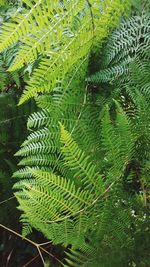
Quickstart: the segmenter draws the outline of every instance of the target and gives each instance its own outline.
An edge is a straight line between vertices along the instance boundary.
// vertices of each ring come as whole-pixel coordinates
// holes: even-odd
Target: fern
[[[46,1],[25,1],[26,7],[23,14],[17,14],[11,24],[5,25],[1,34],[1,49],[6,48],[19,41],[19,50],[9,70],[14,71],[20,69],[25,64],[36,62],[37,66],[28,82],[20,103],[34,96],[39,110],[33,113],[29,118],[27,126],[30,132],[28,137],[23,143],[16,155],[22,158],[19,164],[22,168],[16,171],[13,176],[17,181],[14,186],[15,195],[19,203],[18,209],[22,212],[21,219],[24,235],[30,234],[33,227],[41,232],[55,244],[60,244],[64,247],[66,254],[64,261],[64,266],[84,266],[88,267],[105,266],[130,266],[135,260],[134,248],[138,241],[140,231],[145,231],[142,223],[144,211],[147,215],[148,197],[149,149],[149,122],[148,118],[149,110],[149,69],[148,56],[149,28],[148,13],[132,17],[128,20],[122,19],[121,28],[115,30],[104,49],[106,54],[102,64],[103,70],[97,75],[92,76],[85,81],[89,67],[91,53],[98,59],[99,50],[111,30],[119,23],[122,14],[126,15],[129,7],[128,1],[72,1],[54,1],[50,4]],[[88,82],[96,83],[100,86],[92,86]],[[45,14],[43,21],[39,18]],[[145,210],[141,207],[144,203]],[[148,220],[144,220],[145,226]],[[13,36],[9,40],[9,35]]]
[[[95,166],[91,164],[88,160],[89,157],[85,157],[84,152],[83,152],[79,149],[77,145],[72,139],[70,135],[66,132],[62,126],[61,127],[61,139],[62,141],[65,145],[62,149],[65,159],[69,165],[70,168],[74,170],[76,170],[75,178],[80,179],[83,183],[85,187],[85,188],[90,186],[92,188],[93,186],[94,191],[98,191],[99,193],[100,188],[102,185],[101,179],[102,179],[97,173],[96,175],[96,170]]]
[[[120,15],[127,10],[129,6],[129,1],[124,1],[124,3],[115,0],[111,2],[109,1],[99,3],[99,1],[91,1],[90,3],[87,1],[54,1],[50,4],[44,0],[38,2],[32,1],[24,1],[27,7],[24,14],[17,14],[11,23],[4,24],[2,33],[0,39],[1,40],[0,51],[2,51],[10,46],[20,40],[22,44],[19,49],[18,54],[9,70],[13,71],[21,67],[25,64],[35,61],[41,53],[43,57],[38,68],[34,73],[26,88],[20,102],[21,103],[38,93],[49,92],[53,90],[57,85],[62,83],[66,75],[74,65],[78,64],[80,60],[88,60],[88,56],[94,40],[95,39],[96,44],[101,42],[107,36],[110,29],[118,24]],[[111,17],[114,12],[115,16]],[[44,17],[43,21],[40,17]],[[99,11],[101,7],[102,12]],[[102,28],[101,32],[98,31]]]
[[[102,119],[102,141],[103,151],[108,151],[107,158],[108,163],[105,167],[107,171],[103,169],[103,164],[99,166],[99,173],[96,160],[95,165],[87,154],[79,148],[76,142],[72,139],[72,135],[76,136],[76,133],[69,134],[60,123],[60,133],[58,137],[58,143],[60,143],[58,151],[58,157],[55,158],[56,153],[54,150],[54,159],[50,151],[50,157],[48,156],[49,152],[43,142],[44,141],[40,141],[42,148],[39,159],[36,154],[39,150],[37,141],[46,137],[41,136],[41,132],[48,133],[45,127],[41,130],[37,130],[36,134],[32,133],[21,149],[18,155],[31,154],[19,163],[21,164],[31,166],[16,172],[13,177],[18,177],[20,181],[15,184],[14,189],[18,191],[15,194],[20,204],[19,209],[23,210],[24,214],[21,220],[25,226],[24,233],[26,232],[28,225],[41,231],[56,244],[62,242],[65,246],[71,243],[74,249],[80,249],[84,255],[89,252],[89,264],[86,260],[86,266],[92,266],[96,264],[94,255],[99,255],[99,250],[95,250],[94,254],[91,253],[93,245],[92,236],[90,244],[86,240],[89,235],[89,231],[92,231],[94,239],[96,234],[100,239],[100,234],[96,233],[97,229],[102,230],[101,224],[104,219],[104,229],[106,229],[106,223],[110,223],[108,215],[111,217],[114,212],[115,204],[107,207],[107,193],[114,184],[121,180],[125,173],[127,166],[132,159],[134,154],[134,145],[136,140],[132,132],[132,123],[120,106],[116,101],[116,112],[117,114],[114,126],[109,118],[108,109],[103,111],[104,115]],[[126,240],[128,235],[120,235],[124,232],[124,228],[128,227],[130,219],[130,211],[122,212],[117,213],[118,219],[114,218],[114,223],[112,229],[109,225],[107,235],[109,236],[111,231],[117,231],[118,236],[116,236],[119,248],[121,240]],[[109,137],[115,151],[113,162],[112,159],[111,148],[107,140],[107,136],[104,128],[109,129]],[[112,190],[112,198],[109,203],[118,201],[118,195]],[[70,172],[64,171],[66,178],[62,178],[61,172],[67,168],[70,168]],[[34,146],[28,147],[35,141],[38,149],[34,152]],[[46,142],[47,144],[53,135],[49,134]],[[126,135],[131,137],[130,143],[126,141]],[[114,129],[118,133],[114,141]],[[77,266],[77,254],[75,262],[73,266]],[[106,161],[106,155],[103,153],[103,160]],[[103,240],[104,233],[100,232]],[[121,224],[125,219],[126,223]],[[108,210],[112,208],[112,213]],[[68,260],[71,265],[72,260]],[[104,217],[105,212],[108,213]],[[59,167],[60,162],[62,167]]]
[[[117,103],[118,109],[118,111],[116,121],[116,127],[112,124],[108,111],[108,106],[107,108],[105,114],[104,112],[104,117],[102,120],[102,142],[107,149],[108,146],[108,151],[106,148],[105,160],[109,166],[111,166],[108,174],[107,174],[111,179],[112,180],[114,176],[116,178],[115,179],[121,175],[122,175],[122,170],[126,167],[128,163],[131,159],[133,155],[135,138],[132,132],[131,124],[130,123],[128,118],[122,111],[119,105]],[[129,139],[125,138],[128,136]]]
[[[139,57],[143,59],[148,57],[149,45],[149,33],[150,29],[149,20],[149,15],[144,13],[142,16],[133,16],[128,21],[124,20],[121,24],[119,29],[115,30],[105,48],[103,52],[105,56],[103,59],[103,69],[97,72],[87,79],[89,81],[93,83],[110,82],[116,82],[117,80],[122,78],[123,82],[127,81],[129,76],[129,71],[131,63],[135,61],[135,58]]]

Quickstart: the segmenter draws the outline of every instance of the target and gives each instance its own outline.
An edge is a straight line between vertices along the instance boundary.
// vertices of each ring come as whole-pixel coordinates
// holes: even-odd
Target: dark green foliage
[[[103,183],[99,175],[99,179],[100,192],[106,191],[102,188],[102,183],[109,188],[109,184],[119,181],[122,177],[125,182],[124,186],[127,188],[129,182],[130,186],[129,195],[127,194],[128,188],[124,191],[119,187],[113,186],[114,190],[111,189],[112,195],[109,196],[109,190],[100,197],[100,202],[97,199],[95,208],[93,209],[90,203],[90,198],[81,198],[83,202],[87,205],[87,212],[85,212],[75,216],[75,221],[67,218],[64,221],[63,217],[65,218],[63,205],[61,204],[62,211],[60,211],[59,205],[55,202],[54,206],[51,198],[50,206],[52,204],[53,209],[55,208],[53,215],[50,215],[48,211],[44,214],[45,206],[43,197],[46,192],[45,198],[51,195],[54,197],[54,191],[57,196],[57,201],[63,201],[66,206],[69,194],[66,201],[59,199],[62,198],[62,191],[60,191],[60,196],[56,189],[58,185],[65,189],[69,190],[69,191],[73,189],[73,185],[66,184],[63,179],[61,181],[62,185],[60,184],[60,180],[51,174],[50,175],[49,168],[50,161],[51,155],[51,150],[53,146],[49,143],[49,151],[45,149],[44,143],[40,142],[45,153],[42,157],[41,151],[38,165],[39,167],[44,165],[48,167],[46,172],[43,171],[27,169],[15,175],[22,177],[22,174],[27,177],[27,173],[34,176],[36,180],[31,179],[19,182],[15,187],[16,188],[25,189],[18,194],[15,194],[20,198],[20,202],[26,211],[30,220],[31,226],[33,221],[33,225],[45,233],[45,235],[51,239],[56,243],[62,242],[65,244],[71,243],[74,247],[78,247],[82,250],[86,250],[89,249],[85,243],[84,239],[87,232],[88,243],[88,247],[90,244],[93,248],[95,253],[95,257],[91,263],[91,257],[89,261],[85,266],[96,266],[96,262],[99,258],[99,262],[104,260],[104,251],[108,251],[110,260],[110,253],[112,254],[111,262],[116,266],[120,266],[120,262],[125,261],[124,266],[126,265],[127,259],[133,252],[133,248],[136,240],[132,240],[132,236],[133,228],[137,222],[132,215],[134,215],[134,201],[135,193],[141,191],[141,184],[139,183],[138,189],[132,188],[133,197],[130,192],[133,180],[136,178],[134,174],[135,170],[130,165],[130,172],[128,171],[130,162],[132,162],[136,154],[133,149],[133,145],[137,139],[137,134],[134,133],[134,124],[133,126],[133,130],[130,130],[130,124],[132,125],[129,118],[128,119],[117,104],[119,113],[118,113],[116,126],[111,125],[109,117],[108,108],[105,112],[102,121],[102,147],[95,147],[95,150],[103,151],[103,157],[104,157],[103,164],[98,162],[98,158],[95,159],[97,164],[96,170],[99,164],[99,171],[101,174],[101,167],[107,179],[103,178]],[[53,162],[55,168],[55,172],[60,174],[60,172],[73,181],[74,177],[75,179],[76,188],[81,188],[82,184],[82,176],[83,168],[85,168],[86,182],[88,184],[83,187],[88,189],[88,194],[91,198],[93,193],[92,194],[93,188],[89,188],[88,176],[86,167],[82,167],[82,173],[79,167],[80,166],[80,157],[84,160],[84,157],[70,138],[70,136],[65,132],[62,133],[66,134],[62,136],[62,142],[65,142],[65,146],[62,151],[63,153],[59,160],[56,156]],[[37,142],[34,146],[28,143],[33,139],[28,139],[26,146],[27,148],[26,153],[30,155],[30,165],[28,162],[28,158],[21,164],[36,166],[35,159],[39,159],[33,155],[36,154],[36,144],[38,148],[39,146]],[[35,207],[34,205],[35,216],[32,209],[32,208],[33,203],[27,199],[21,199],[30,186],[30,193],[27,197],[31,197],[34,193],[34,201],[36,198],[35,189],[42,192],[42,197],[40,201],[40,194],[37,194],[37,202]],[[44,129],[36,133],[34,137],[36,142],[37,138],[42,138],[42,131],[45,140],[46,134],[45,127]],[[56,188],[52,191],[46,191],[46,183],[50,183],[52,187]],[[61,217],[52,218],[57,211],[62,212],[62,223],[61,221]],[[72,215],[77,214],[79,209],[84,210],[84,206],[78,207],[76,212],[72,206]],[[101,253],[96,247],[97,242],[103,244]],[[115,141],[114,131],[117,125],[119,136],[117,134]],[[78,222],[80,224],[79,239],[77,239]],[[52,224],[46,223],[47,219],[54,220]],[[111,143],[107,138],[106,131],[110,132],[109,133]],[[112,240],[113,244],[110,245],[110,233],[112,233]],[[86,166],[86,158],[81,164],[81,166]],[[66,168],[66,163],[71,170],[69,173]],[[78,162],[74,161],[77,152],[78,158]],[[70,211],[65,209],[65,214],[69,215]],[[112,156],[111,149],[115,151],[113,159]],[[117,258],[115,252],[118,256],[118,248],[121,256]],[[23,148],[19,153],[24,153],[25,149]],[[90,247],[89,257],[93,251]],[[143,214],[139,215],[139,219],[145,215]],[[67,163],[64,162],[63,155],[64,155]],[[35,209],[36,206],[38,209],[38,215]],[[46,145],[50,141],[47,138]],[[33,214],[29,216],[31,209]],[[92,175],[91,180],[93,177],[96,183],[96,179]],[[27,200],[28,210],[25,203]],[[28,219],[24,216],[23,221]],[[79,175],[80,181],[76,179]],[[98,258],[102,253],[103,257]],[[44,221],[40,225],[40,220]],[[93,228],[93,224],[95,224],[96,228]],[[78,206],[77,202],[73,204]],[[71,206],[67,205],[69,210]],[[89,229],[92,236],[89,235]],[[106,242],[109,237],[109,243]],[[54,154],[56,150],[52,150]],[[42,225],[44,222],[44,230]],[[140,231],[138,227],[136,231]],[[124,259],[122,259],[122,255],[124,255]],[[74,135],[79,135],[74,132]],[[54,144],[55,146],[55,140],[53,139]],[[96,199],[97,192],[94,198]],[[49,210],[52,214],[52,209]],[[73,193],[72,195],[72,202],[73,200]],[[49,203],[46,200],[46,198],[45,203]],[[104,154],[105,150],[107,154]],[[47,153],[47,159],[45,158]],[[89,168],[89,174],[91,172]],[[58,213],[57,216],[61,216]],[[139,227],[142,227],[139,223]],[[112,250],[113,246],[115,250]],[[109,260],[108,267],[110,264]],[[109,246],[111,250],[109,251]],[[113,237],[114,234],[115,240]],[[68,144],[70,144],[68,148]],[[75,237],[74,233],[75,230]]]
[[[138,51],[138,57],[142,57],[142,62],[137,58],[129,61],[126,80],[122,87],[122,75],[116,82],[108,94],[104,92],[102,97],[97,90],[95,95],[87,90],[82,94],[72,93],[77,98],[70,102],[71,95],[66,90],[65,108],[60,104],[64,102],[60,90],[51,96],[38,97],[37,102],[40,107],[44,108],[40,113],[32,115],[28,122],[28,128],[35,127],[36,132],[32,133],[24,143],[18,155],[27,156],[19,163],[28,166],[14,175],[23,178],[15,185],[16,195],[20,203],[20,208],[25,212],[22,218],[23,223],[30,225],[40,230],[55,243],[62,243],[66,246],[72,243],[72,251],[67,260],[69,266],[114,266],[129,266],[136,262],[136,253],[135,248],[142,234],[146,235],[148,231],[148,187],[149,179],[144,174],[147,169],[149,158],[148,148],[150,144],[148,112],[150,112],[148,87],[149,83],[149,64],[145,55],[145,45],[142,49]],[[146,239],[142,249],[147,251],[144,258],[140,255],[144,252],[139,253],[140,266],[147,263],[148,243]],[[114,57],[122,61],[126,55],[125,50],[119,48],[120,56]],[[133,18],[124,25],[128,28],[132,26]],[[59,122],[63,123],[69,132],[65,130],[63,126],[60,127]],[[118,98],[120,102],[112,101],[112,97]],[[76,87],[73,80],[70,90]],[[54,113],[54,103],[59,103]],[[31,229],[24,227],[24,233]],[[35,156],[39,150],[40,157]],[[72,194],[72,201],[68,201]],[[148,16],[144,15],[147,21]]]
[[[17,162],[15,158],[14,159],[14,154],[19,147],[22,141],[26,135],[26,123],[28,115],[35,109],[35,105],[33,102],[29,104],[25,105],[21,107],[17,107],[17,97],[15,97],[14,93],[0,93],[0,105],[1,109],[0,116],[0,186],[1,190],[0,195],[0,202],[4,201],[8,199],[13,196],[12,188],[13,182],[11,177],[13,172],[16,170],[16,166]],[[15,209],[16,205],[16,201],[12,200],[3,203],[0,210],[0,223],[5,223],[3,224],[9,225],[16,220],[17,224],[18,214]]]
[[[110,31],[112,20],[109,15],[116,14],[115,26],[120,18],[120,11],[124,4],[128,6],[128,2],[107,1],[103,2],[101,16],[98,21],[97,4],[86,2],[85,8],[80,0],[73,14],[66,19],[66,30],[64,34],[64,21],[59,14],[66,18],[66,13],[76,4],[71,1],[55,2],[51,4],[49,13],[47,2],[43,0],[35,6],[29,0],[24,12],[30,16],[30,20],[20,14],[19,21],[26,21],[27,29],[17,23],[18,36],[14,35],[9,24],[6,35],[12,33],[12,39],[6,39],[1,45],[1,49],[17,41],[19,37],[26,38],[22,42],[17,56],[11,67],[13,71],[30,61],[29,54],[32,62],[38,58],[38,53],[44,55],[39,60],[39,64],[27,86],[22,102],[34,95],[39,110],[31,115],[28,120],[27,126],[30,133],[28,137],[23,143],[16,155],[22,158],[18,165],[23,167],[15,172],[13,176],[18,181],[13,185],[15,195],[19,203],[18,209],[22,211],[21,220],[23,227],[23,235],[31,234],[33,227],[42,233],[55,244],[61,244],[66,252],[64,266],[106,267],[147,266],[149,258],[148,252],[149,232],[149,198],[150,146],[149,115],[150,111],[149,76],[150,67],[149,60],[149,45],[150,35],[149,14],[145,12],[141,14],[133,16],[127,20],[123,19],[121,25],[113,32],[101,53],[102,58],[98,58],[98,49],[102,44],[102,40],[108,35],[104,30]],[[54,23],[54,31],[52,40],[56,46],[49,47],[46,38],[42,42],[35,29],[44,30],[43,37],[50,29],[46,26]],[[88,62],[89,50],[96,56],[96,69],[100,68],[98,64],[101,60],[101,71],[84,80],[87,75],[88,63],[91,69],[94,57]],[[40,12],[47,12],[43,23],[39,19]],[[63,22],[59,27],[55,26],[58,18]],[[78,35],[70,36],[69,27]],[[31,52],[26,56],[28,44]],[[80,42],[78,55],[75,49]],[[33,13],[28,11],[30,2]],[[68,45],[71,37],[73,44]],[[34,39],[38,40],[33,48]],[[92,18],[92,23],[85,19]],[[43,52],[46,47],[47,55]],[[108,26],[101,28],[103,24]],[[79,30],[82,24],[83,30]],[[36,19],[37,25],[33,24]]]

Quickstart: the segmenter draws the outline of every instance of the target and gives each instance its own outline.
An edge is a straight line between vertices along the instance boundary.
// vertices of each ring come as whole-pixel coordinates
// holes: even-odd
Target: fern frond
[[[45,110],[41,110],[43,111],[36,112],[34,113],[29,117],[27,125],[28,129],[32,128],[36,128],[36,127],[38,128],[46,125],[47,127],[47,125],[51,120],[51,118],[49,112]]]
[[[104,150],[106,149],[106,154],[105,161],[113,167],[110,170],[108,176],[112,179],[119,177],[120,177],[124,168],[128,163],[132,157],[133,155],[134,145],[135,141],[135,137],[132,132],[131,124],[128,117],[127,116],[118,103],[116,101],[117,108],[116,125],[113,125],[113,122],[112,122],[109,114],[109,110],[108,105],[104,113],[104,115],[102,121],[102,141],[104,146]],[[129,140],[126,139],[126,136],[130,136]],[[108,147],[110,148],[108,150],[107,147]]]
[[[35,216],[38,211],[42,219],[43,216],[43,221],[47,222],[52,220],[61,219],[65,214],[72,215],[76,214],[76,213],[91,201],[91,195],[89,195],[88,191],[84,191],[79,189],[76,189],[74,183],[70,181],[55,175],[49,172],[44,171],[40,170],[30,169],[30,170],[34,178],[36,179],[24,180],[15,184],[15,189],[21,190],[15,193],[16,196],[24,207],[24,209],[27,204],[29,199],[31,200],[30,205],[30,210],[28,206],[24,213],[30,212],[31,207],[37,207],[31,218],[31,219]],[[46,184],[49,187],[45,187]],[[47,202],[49,203],[47,206]]]
[[[112,81],[118,82],[118,78],[122,77],[123,82],[128,80],[129,78],[128,74],[130,73],[130,67],[137,57],[144,59],[148,58],[149,40],[150,25],[149,20],[149,14],[142,13],[142,16],[133,16],[127,20],[123,20],[120,26],[120,28],[115,30],[109,40],[103,51],[104,55],[102,62],[102,69],[91,76],[86,80],[97,83]]]
[[[83,184],[92,191],[94,190],[96,194],[100,192],[102,192],[101,191],[103,187],[102,177],[97,173],[96,172],[96,167],[90,162],[89,161],[89,156],[86,156],[84,153],[78,146],[69,133],[65,130],[63,125],[60,124],[61,130],[61,141],[64,145],[64,147],[62,147],[62,152],[64,155],[66,161],[69,166],[72,170],[76,170],[75,176],[78,180],[79,178]],[[92,184],[93,188],[90,188]]]
[[[20,149],[15,155],[18,156],[28,156],[32,154],[41,153],[45,152],[48,153],[52,152],[56,152],[57,148],[58,147],[56,147],[54,142],[49,140],[49,143],[43,141],[39,142],[37,142],[30,144],[27,146]]]
[[[55,139],[53,138],[57,139],[59,138],[59,134],[55,129],[55,133],[53,130],[53,132],[49,132],[51,131],[47,128],[45,127],[42,129],[38,130],[34,132],[29,135],[26,141],[25,140],[21,146],[23,147],[29,145],[29,144],[38,142],[42,139],[45,139],[43,140],[48,141],[50,139]]]
[[[111,83],[122,76],[123,76],[124,81],[126,76],[129,72],[129,64],[125,61],[126,62],[122,62],[116,66],[105,69],[97,72],[90,77],[86,79],[89,82],[97,84],[101,83],[105,83],[109,82]]]
[[[13,22],[4,24],[3,27],[3,32],[0,38],[1,42],[0,49],[1,52],[5,49],[7,48],[14,43],[15,43],[30,31],[30,28],[32,28],[33,32],[37,30],[35,22],[36,21],[39,27],[42,27],[46,20],[47,20],[47,15],[44,20],[39,19],[41,15],[43,15],[42,9],[44,8],[45,0],[40,0],[36,2],[34,1],[30,1],[24,0],[23,2],[27,5],[28,9],[26,9],[26,13],[24,14],[19,14],[15,17]],[[53,9],[54,3],[51,3],[51,5],[49,5],[49,12]],[[46,11],[45,14],[46,16]]]
[[[114,32],[112,36],[109,40],[109,42],[105,50],[106,54],[105,53],[106,56],[104,62],[104,66],[108,66],[111,62],[111,64],[115,64],[121,61],[125,58],[131,58],[140,53],[143,49],[144,47],[144,54],[148,48],[148,42],[150,26],[148,14],[144,14],[141,16],[134,16],[122,22],[119,29]]]
[[[55,54],[55,49],[51,49],[52,46],[57,43],[57,53],[59,53],[60,41],[62,46],[63,39],[67,38],[70,34],[73,38],[73,34],[70,28],[71,23],[72,25],[72,21],[84,7],[85,3],[84,1],[68,1],[70,2],[65,1],[62,6],[58,1],[54,1],[51,5],[45,1],[41,1],[41,7],[37,9],[37,6],[29,7],[34,9],[34,18],[36,19],[37,27],[34,22],[34,24],[30,24],[30,29],[28,29],[30,36],[26,36],[23,41],[23,45],[19,52],[18,56],[17,56],[13,65],[10,69],[12,72],[12,70],[20,68],[24,62],[32,61],[36,59],[39,53],[45,54],[45,51],[49,51],[52,50],[52,54],[56,55]],[[40,18],[42,15],[44,18],[42,21]],[[68,28],[68,33],[67,31]]]
[[[33,176],[30,171],[28,167],[26,167],[24,168],[19,170],[14,173],[12,177],[15,178],[24,179],[28,178],[27,179],[33,178]]]
[[[97,47],[101,47],[102,43],[101,41],[108,37],[109,32],[114,28],[120,23],[120,19],[121,15],[123,15],[128,16],[131,6],[131,2],[127,0],[123,1],[116,1],[114,0],[110,2],[109,0],[103,1],[103,2],[100,9],[98,3],[100,2],[97,0],[98,1],[91,0],[93,1],[89,1],[94,5],[91,8],[95,17],[99,18],[100,19],[96,19],[94,20],[95,32],[94,46]],[[101,12],[101,13],[100,17],[99,16],[99,12]],[[112,15],[113,13],[114,15],[114,16]]]
[[[8,71],[14,71],[19,68],[23,67],[24,64],[32,63],[37,59],[39,55],[42,55],[42,59],[37,70],[34,72],[33,76],[29,82],[20,101],[20,104],[32,97],[40,93],[51,92],[59,84],[61,84],[70,71],[72,67],[76,65],[82,59],[88,59],[90,51],[93,45],[101,43],[108,35],[110,30],[119,23],[119,19],[123,13],[126,13],[126,9],[129,4],[129,0],[122,1],[118,0],[100,2],[98,1],[90,1],[92,2],[78,0],[74,1],[53,1],[53,3],[49,3],[45,0],[41,0],[37,2],[24,0],[26,7],[23,14],[18,13],[11,23],[7,23],[3,25],[3,29],[0,38],[1,42],[0,51],[4,50],[14,43],[20,41],[21,44],[18,53]],[[42,16],[44,19],[40,20]]]
[[[41,156],[41,153],[38,157],[35,155],[34,155],[24,158],[20,161],[18,165],[21,166],[19,165],[30,166],[53,166],[51,165],[55,166],[57,159],[57,157],[55,155],[51,154],[50,155],[44,154],[46,155],[42,154]]]

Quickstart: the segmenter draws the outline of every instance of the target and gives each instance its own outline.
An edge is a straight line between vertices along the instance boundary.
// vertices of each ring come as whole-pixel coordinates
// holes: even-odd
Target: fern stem
[[[39,246],[37,246],[37,249],[41,258],[43,265],[45,267],[45,262],[42,254],[40,250]]]
[[[0,224],[0,228],[1,227],[6,230],[14,234],[22,239],[23,239],[37,248],[38,251],[41,258],[42,262],[44,266],[45,267],[45,264],[44,259],[42,255],[41,250],[53,258],[58,262],[62,265],[60,266],[64,266],[64,264],[57,258],[52,254],[42,247],[42,245],[47,244],[45,243],[39,244],[34,242],[34,241],[31,240],[26,237],[23,236],[17,232],[9,228],[2,224]]]
[[[31,240],[26,237],[25,237],[13,230],[9,228],[4,225],[0,224],[0,228],[1,227],[10,232],[23,239],[35,246],[37,246],[35,247],[40,246],[38,244]]]

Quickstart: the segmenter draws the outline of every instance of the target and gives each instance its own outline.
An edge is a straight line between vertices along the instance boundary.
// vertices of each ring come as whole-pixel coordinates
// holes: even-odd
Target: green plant
[[[0,37],[1,42],[0,47],[0,51],[2,51],[10,46],[20,40],[21,44],[17,55],[9,69],[11,72],[29,63],[31,63],[37,59],[39,55],[42,55],[42,59],[29,82],[23,95],[20,102],[21,103],[33,96],[35,96],[39,93],[51,92],[56,87],[60,86],[65,87],[64,80],[67,74],[69,80],[69,74],[72,67],[77,68],[79,63],[83,60],[88,61],[88,56],[92,47],[99,46],[103,39],[107,37],[110,29],[118,24],[121,14],[127,12],[129,5],[129,1],[127,0],[122,2],[117,0],[100,2],[98,1],[53,1],[50,5],[47,1],[43,0],[38,2],[32,1],[23,1],[26,5],[24,13],[16,15],[11,23],[8,23],[3,26],[3,31]],[[41,21],[41,16],[45,18]]]
[[[29,118],[27,126],[31,133],[15,155],[23,157],[19,164],[25,166],[13,175],[20,180],[14,185],[15,194],[19,203],[19,209],[23,212],[21,219],[23,226],[23,234],[27,235],[35,228],[40,231],[55,244],[62,244],[66,252],[63,266],[133,266],[137,263],[141,265],[147,264],[148,238],[142,243],[142,247],[137,260],[134,247],[138,247],[138,243],[142,235],[146,236],[148,227],[148,214],[149,140],[149,121],[147,115],[150,111],[148,90],[149,82],[149,64],[146,56],[148,49],[144,39],[135,58],[136,47],[131,37],[131,50],[128,55],[128,43],[125,37],[125,48],[117,44],[111,48],[117,47],[114,54],[109,65],[114,60],[114,71],[110,70],[115,81],[111,84],[101,84],[102,79],[98,81],[99,86],[90,86],[89,81],[93,83],[97,80],[91,77],[86,80],[91,52],[97,59],[99,50],[112,28],[118,25],[122,14],[129,8],[129,1],[102,1],[100,6],[99,1],[55,1],[49,6],[45,0],[36,2],[32,1],[26,1],[25,14],[19,14],[12,24],[4,25],[2,36],[1,50],[5,48],[19,40],[21,41],[17,56],[9,69],[13,71],[39,58],[38,66],[29,81],[20,103],[34,96],[38,106],[41,110],[32,114]],[[147,27],[148,15],[143,15],[139,17],[134,17],[122,23],[129,34],[144,31],[144,38],[149,41],[149,24]],[[110,41],[108,40],[104,62],[109,61],[109,49]],[[119,28],[111,39],[124,31]],[[144,29],[141,30],[141,21],[144,22]],[[138,27],[133,29],[134,21]],[[45,19],[41,22],[42,13]],[[104,77],[105,83],[109,80]],[[125,73],[129,75],[124,79]],[[142,147],[143,152],[139,153]]]
[[[110,82],[108,83],[112,84],[117,82],[123,82],[121,83],[127,82],[130,77],[130,66],[135,63],[138,57],[138,61],[146,59],[145,60],[149,57],[150,27],[149,18],[149,14],[144,12],[142,15],[133,16],[129,19],[122,22],[119,29],[116,29],[110,38],[106,46],[103,51],[103,54],[101,70],[96,72],[87,79],[88,81],[97,84]]]
[[[80,266],[83,259],[83,265],[88,266],[98,266],[101,261],[102,266],[111,266],[109,265],[120,266],[121,262],[125,265],[131,261],[132,249],[134,245],[135,241],[132,235],[133,228],[136,227],[136,222],[141,218],[137,210],[136,221],[131,213],[135,211],[135,206],[136,193],[142,190],[143,178],[141,173],[141,183],[136,191],[133,181],[136,179],[136,170],[134,166],[138,165],[138,152],[139,146],[143,146],[144,140],[141,141],[141,134],[136,128],[136,122],[139,118],[135,116],[133,121],[122,109],[120,105],[116,101],[116,112],[110,117],[108,108],[104,109],[101,124],[101,130],[99,133],[99,145],[91,147],[87,154],[88,133],[87,136],[82,127],[82,113],[77,128],[70,134],[66,131],[62,125],[56,127],[62,131],[57,130],[56,134],[50,131],[51,125],[51,121],[47,121],[47,127],[36,131],[30,135],[17,155],[25,157],[19,164],[27,166],[14,174],[14,177],[19,177],[19,182],[15,184],[14,189],[18,191],[15,194],[20,204],[19,209],[23,210],[22,221],[24,225],[24,234],[30,233],[32,226],[41,231],[56,244],[62,243],[65,246],[71,244],[73,249],[80,249],[84,254],[79,256]],[[86,142],[84,151],[74,140],[74,138],[79,138],[79,129],[84,132]],[[74,252],[70,259],[67,260],[70,265],[79,266],[79,261],[75,258],[76,252]],[[34,114],[35,126],[44,122],[42,117],[38,118]],[[109,252],[109,260],[107,264],[105,259]],[[142,168],[145,169],[145,161],[143,156],[143,163]],[[31,126],[32,117],[27,124]],[[90,112],[85,114],[90,118]],[[141,133],[146,137],[146,131]],[[116,259],[116,255],[119,249],[119,255]],[[98,105],[99,114],[102,112]],[[37,158],[37,151],[41,152]],[[147,181],[146,180],[144,184],[147,188]],[[97,156],[101,154],[100,161]],[[130,190],[126,188],[130,184]],[[50,115],[46,117],[50,120]],[[143,204],[144,206],[144,194],[143,196]],[[84,262],[86,257],[86,265]],[[84,144],[82,141],[82,148]]]

